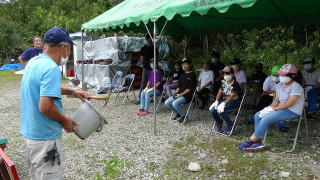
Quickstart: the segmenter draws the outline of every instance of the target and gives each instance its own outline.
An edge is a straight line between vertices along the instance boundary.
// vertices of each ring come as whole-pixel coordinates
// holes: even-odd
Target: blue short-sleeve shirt
[[[54,120],[50,119],[39,111],[39,104],[41,96],[52,97],[54,98],[54,104],[60,112],[63,112],[62,105],[62,100],[60,82],[61,84],[62,75],[60,70],[58,66],[50,57],[43,54],[38,54],[40,55],[31,59],[25,69],[21,84],[21,125],[20,130],[23,135],[27,138],[34,140],[53,140],[61,138],[61,124]]]
[[[43,49],[37,49],[33,47],[34,48],[30,48],[24,51],[21,55],[22,59],[26,60],[28,61],[34,57],[39,55],[39,54],[43,52]]]

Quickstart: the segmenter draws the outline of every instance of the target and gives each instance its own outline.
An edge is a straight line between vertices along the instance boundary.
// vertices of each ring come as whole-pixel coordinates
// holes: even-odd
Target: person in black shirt
[[[165,95],[164,98],[167,99],[172,96],[172,90],[175,90],[178,86],[178,82],[180,77],[183,72],[181,65],[181,63],[180,62],[176,62],[174,66],[174,70],[171,74],[171,76],[170,76],[168,81],[164,87],[165,91]]]
[[[188,58],[184,58],[182,62],[184,73],[180,76],[178,84],[178,87],[174,95],[165,101],[165,106],[175,113],[175,115],[172,120],[178,120],[179,123],[182,123],[185,118],[186,114],[185,110],[183,109],[182,104],[188,103],[191,102],[195,89],[196,89],[197,81],[195,73],[192,70],[192,63],[190,59]]]
[[[265,80],[267,77],[265,73],[263,73],[263,64],[259,63],[258,62],[255,66],[255,72],[252,76],[252,84],[250,89],[251,95],[252,93],[251,100],[251,105],[255,108],[257,105],[260,99],[259,97],[261,97],[263,92],[263,84]]]
[[[150,66],[150,58],[151,60],[154,56],[154,48],[152,40],[149,34],[147,34],[145,38],[146,38],[147,44],[141,48],[141,54],[140,58],[143,62],[143,69],[141,83],[139,95],[139,100],[140,98],[141,92],[145,89],[148,81],[148,75],[151,70],[152,70]],[[140,104],[139,101],[136,103]]]
[[[220,54],[218,52],[214,51],[211,53],[212,63],[213,63],[211,69],[213,70],[214,74],[214,82],[213,93],[216,94],[218,92],[221,85],[221,81],[223,78],[223,73],[222,71],[225,66],[220,60]]]
[[[226,111],[237,108],[240,106],[240,101],[241,91],[240,86],[237,82],[234,77],[234,73],[233,69],[229,66],[227,66],[222,70],[224,73],[224,80],[222,80],[222,83],[218,93],[216,97],[216,101],[211,105],[209,109],[213,117],[213,118],[216,122],[215,130],[220,133],[224,133],[225,135],[229,135],[232,129],[233,125],[233,123],[228,114]],[[223,119],[227,124],[227,129],[223,132],[222,129]]]

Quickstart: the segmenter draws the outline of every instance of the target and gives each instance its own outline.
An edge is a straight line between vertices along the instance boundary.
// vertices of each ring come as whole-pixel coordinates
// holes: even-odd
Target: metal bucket
[[[75,111],[71,117],[73,120],[78,122],[81,124],[78,126],[74,126],[73,130],[76,135],[81,139],[83,140],[85,139],[93,133],[102,131],[103,127],[104,124],[108,124],[106,120],[93,106],[89,101],[85,100],[85,102]]]

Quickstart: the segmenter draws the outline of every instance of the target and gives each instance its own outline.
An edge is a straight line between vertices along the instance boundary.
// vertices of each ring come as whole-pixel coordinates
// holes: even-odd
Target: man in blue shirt
[[[23,68],[24,67],[26,66],[26,62],[33,58],[33,57],[37,56],[41,53],[43,52],[42,45],[42,38],[38,36],[35,36],[33,39],[33,45],[34,47],[28,49],[23,52],[18,58],[18,59],[20,62]]]
[[[73,126],[79,125],[75,121],[63,115],[62,102],[62,95],[68,95],[73,94],[82,99],[88,99],[88,94],[82,91],[72,89],[60,85],[62,77],[59,66],[66,63],[70,54],[72,42],[67,31],[59,27],[54,26],[45,33],[44,38],[44,52],[31,59],[25,69],[21,84],[21,125],[20,130],[25,138],[27,159],[29,166],[30,179],[35,180],[63,180],[63,175],[64,163],[62,154],[63,150],[63,146],[61,138],[61,132],[62,128],[67,132],[73,132]]]

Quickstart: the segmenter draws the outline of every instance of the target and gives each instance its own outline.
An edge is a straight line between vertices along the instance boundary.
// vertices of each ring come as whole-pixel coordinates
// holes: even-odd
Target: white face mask
[[[310,64],[304,64],[304,69],[306,70],[310,70],[312,67],[312,65]]]
[[[289,77],[283,76],[285,77],[280,76],[279,78],[280,82],[281,83],[285,84],[291,81],[291,78]]]
[[[215,63],[219,60],[216,58],[212,58],[212,62]]]
[[[275,76],[271,76],[272,81],[278,83],[279,81],[279,77]]]
[[[68,61],[69,57],[68,55],[66,58],[62,57],[59,65],[62,66],[66,65]]]
[[[152,65],[151,63],[150,66],[153,70],[154,66],[153,63]]]
[[[239,69],[238,65],[231,65],[232,69],[235,71],[237,71]]]
[[[224,80],[228,81],[232,79],[232,75],[225,75],[224,78]]]

